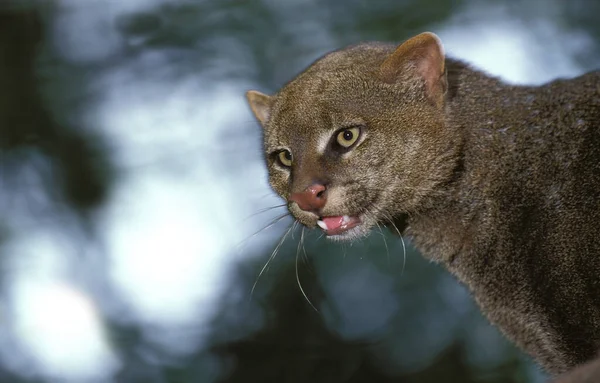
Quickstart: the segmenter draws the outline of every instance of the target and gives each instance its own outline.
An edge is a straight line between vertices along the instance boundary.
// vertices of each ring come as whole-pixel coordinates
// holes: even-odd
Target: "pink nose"
[[[321,184],[313,184],[305,189],[303,192],[296,193],[292,193],[289,198],[289,200],[297,203],[300,208],[305,211],[315,211],[319,210],[323,208],[326,202],[326,187]]]

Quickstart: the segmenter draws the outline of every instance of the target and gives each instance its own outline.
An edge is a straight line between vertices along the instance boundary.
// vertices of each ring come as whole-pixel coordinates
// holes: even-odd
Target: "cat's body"
[[[312,228],[318,224],[333,239],[351,239],[367,234],[374,224],[396,224],[425,256],[443,264],[469,287],[486,316],[552,373],[561,373],[593,358],[600,349],[600,71],[569,80],[559,80],[540,87],[514,87],[445,57],[438,39],[432,34],[421,34],[398,47],[382,44],[365,44],[332,53],[316,63],[272,97],[250,91],[248,97],[253,111],[265,128],[265,146],[272,188],[288,201],[291,213],[302,223]]]
[[[567,81],[560,80],[541,87],[513,87],[494,83],[484,79],[488,91],[484,93],[460,88],[450,104],[449,124],[462,125],[465,133],[461,162],[455,178],[445,186],[445,191],[433,208],[409,217],[407,232],[424,255],[443,264],[471,289],[484,313],[510,337],[553,372],[559,372],[592,358],[600,349],[600,71]],[[466,83],[472,86],[480,77],[469,73]]]

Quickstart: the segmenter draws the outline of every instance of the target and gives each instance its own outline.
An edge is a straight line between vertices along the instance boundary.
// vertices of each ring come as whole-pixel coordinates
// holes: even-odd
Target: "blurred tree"
[[[38,9],[25,7],[13,8],[0,7],[0,85],[3,91],[0,95],[0,182],[16,182],[20,175],[12,170],[18,168],[18,162],[35,152],[43,155],[49,166],[50,172],[46,186],[52,195],[55,188],[58,192],[57,198],[66,200],[67,205],[80,212],[99,206],[106,199],[110,184],[110,165],[100,138],[78,127],[58,123],[47,106],[42,94],[45,83],[39,72],[38,62],[42,46],[46,41],[44,24]],[[78,111],[74,108],[63,112],[75,115]]]

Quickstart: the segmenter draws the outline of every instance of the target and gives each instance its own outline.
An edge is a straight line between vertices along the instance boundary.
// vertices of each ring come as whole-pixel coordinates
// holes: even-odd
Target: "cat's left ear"
[[[248,101],[250,107],[253,113],[259,122],[264,126],[269,118],[271,110],[272,104],[272,97],[257,91],[251,90],[246,93],[246,97]]]
[[[429,99],[436,105],[441,107],[447,87],[447,81],[445,67],[445,55],[443,46],[438,36],[430,32],[425,32],[409,39],[396,48],[394,52],[387,57],[379,69],[380,78],[387,83],[394,83],[402,78],[401,74],[407,74],[416,75],[421,77],[425,84],[425,90]]]

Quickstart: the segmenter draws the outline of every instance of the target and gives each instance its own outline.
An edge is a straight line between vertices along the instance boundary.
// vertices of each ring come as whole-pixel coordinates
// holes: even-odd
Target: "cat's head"
[[[319,226],[332,239],[344,240],[366,235],[374,225],[387,223],[401,215],[417,211],[449,175],[453,152],[446,126],[444,95],[446,91],[445,58],[440,40],[433,33],[423,33],[406,41],[397,48],[383,44],[362,44],[328,54],[313,64],[273,96],[250,90],[247,94],[250,107],[264,129],[264,149],[272,188],[287,201],[289,210],[298,221],[309,227]]]

